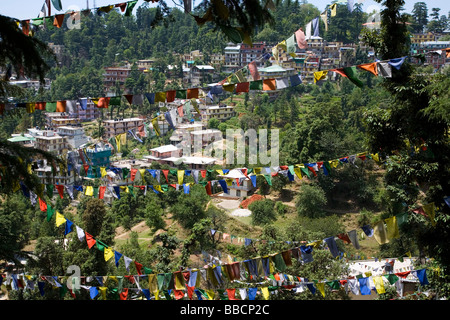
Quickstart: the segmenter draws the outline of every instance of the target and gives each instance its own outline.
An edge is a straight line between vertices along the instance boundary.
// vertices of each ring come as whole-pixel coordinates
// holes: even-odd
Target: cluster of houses
[[[251,62],[255,61],[262,80],[277,77],[286,77],[296,74],[300,74],[304,83],[314,84],[314,72],[348,66],[353,64],[358,49],[367,53],[368,57],[373,57],[374,53],[372,49],[361,44],[345,44],[341,42],[327,41],[319,36],[312,36],[308,41],[308,49],[296,49],[295,58],[279,47],[278,57],[271,56],[269,60],[261,59],[266,53],[271,53],[274,45],[264,42],[253,43],[252,47],[246,44],[234,44],[230,43],[224,48],[224,52],[205,55],[198,50],[193,51],[188,54],[180,54],[179,57],[182,62],[183,84],[191,86],[197,86],[222,80],[217,77],[220,73],[231,74],[245,67]],[[450,47],[450,41],[439,40],[446,34],[423,33],[411,35],[411,57],[422,53],[425,58],[424,66],[431,65],[435,71],[444,66],[450,64],[450,60],[441,50]],[[118,83],[123,86],[125,80],[131,72],[131,66],[128,62],[123,67],[115,67],[105,68],[104,78],[105,88],[109,89],[114,84]],[[138,69],[144,72],[150,71],[155,60],[149,59],[147,60],[140,60],[136,62]],[[169,73],[178,66],[168,66]],[[330,73],[331,80],[336,80],[335,73]]]
[[[195,170],[205,170],[210,168],[214,165],[223,165],[223,158],[206,155],[201,151],[211,142],[222,141],[223,137],[221,130],[207,128],[207,121],[213,117],[223,121],[235,115],[233,108],[225,105],[213,106],[203,103],[199,100],[198,108],[202,114],[201,120],[192,122],[177,116],[174,120],[175,130],[171,131],[170,144],[149,149],[147,154],[138,159],[136,157],[122,158],[121,154],[108,141],[112,138],[131,131],[139,136],[144,125],[149,126],[151,131],[153,125],[143,117],[121,118],[102,120],[104,131],[102,139],[94,139],[86,134],[84,124],[92,118],[86,118],[78,117],[74,111],[68,112],[44,112],[46,123],[45,128],[29,128],[25,133],[13,134],[9,141],[60,155],[67,159],[68,170],[61,169],[44,160],[36,160],[31,167],[43,185],[51,184],[68,186],[81,185],[84,179],[94,179],[101,176],[99,171],[101,167],[106,168],[107,175],[101,179],[109,186],[120,186],[133,185],[133,180],[114,173],[113,168],[142,169],[152,169],[155,162],[176,169],[182,164],[184,168]],[[237,198],[244,198],[253,192],[254,188],[249,178],[241,174],[239,183],[230,184],[226,191],[217,196]],[[167,121],[161,120],[158,123],[162,135],[167,134],[170,129]],[[84,164],[89,164],[89,168],[85,175],[75,174],[81,171]],[[230,170],[228,179],[238,175],[235,171]],[[129,134],[126,139],[134,139]],[[93,119],[99,116],[93,115]]]

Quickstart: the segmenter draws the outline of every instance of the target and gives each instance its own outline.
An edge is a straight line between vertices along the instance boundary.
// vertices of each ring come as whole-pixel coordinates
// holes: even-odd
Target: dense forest
[[[429,273],[430,288],[440,297],[449,297],[448,274],[449,258],[446,234],[449,230],[448,209],[442,199],[449,194],[449,110],[448,105],[449,67],[436,73],[431,68],[406,63],[389,81],[368,73],[359,73],[364,85],[361,89],[346,78],[287,88],[272,102],[266,94],[231,96],[225,101],[234,105],[239,116],[220,123],[212,122],[208,125],[225,133],[227,129],[280,129],[280,165],[330,160],[367,151],[380,156],[379,160],[368,158],[334,168],[327,176],[320,171],[317,176],[291,182],[281,175],[274,176],[271,181],[258,177],[258,193],[265,198],[251,206],[252,216],[248,221],[232,218],[212,201],[201,184],[192,185],[190,195],[170,189],[164,193],[124,193],[109,206],[101,200],[78,194],[79,205],[74,206],[69,199],[50,194],[44,197],[51,206],[44,215],[38,204],[33,205],[21,192],[1,198],[0,224],[8,239],[0,244],[0,253],[9,259],[33,241],[33,257],[24,269],[30,274],[64,275],[69,266],[78,265],[85,276],[114,275],[120,277],[131,274],[122,263],[117,266],[105,260],[100,246],[88,250],[85,242],[78,241],[75,232],[67,234],[54,224],[55,213],[59,212],[94,236],[145,266],[147,273],[168,273],[184,267],[199,267],[205,264],[203,253],[229,255],[240,261],[290,249],[292,241],[312,241],[347,232],[349,218],[358,228],[434,202],[439,209],[434,217],[436,224],[431,225],[429,216],[409,213],[406,224],[401,225],[399,237],[379,246],[370,246],[367,238],[361,237],[362,246],[359,250],[338,241],[339,249],[346,252],[346,258],[335,259],[326,248],[314,248],[313,261],[306,263],[295,261],[283,268],[285,273],[312,279],[338,279],[348,273],[347,264],[352,259],[405,257],[408,253],[417,258],[417,268],[425,266],[426,258],[432,258],[431,267],[442,272]],[[40,40],[66,46],[60,65],[53,65],[47,75],[53,82],[50,92],[40,91],[38,96],[26,93],[28,99],[65,99],[102,94],[102,68],[124,60],[156,58],[159,65],[180,64],[167,52],[184,53],[199,49],[206,55],[222,51],[229,41],[224,34],[207,24],[199,27],[193,18],[178,9],[173,10],[173,19],[165,25],[151,26],[158,10],[144,5],[136,9],[135,16],[126,17],[114,11],[104,15],[91,14],[82,20],[81,29],[70,30],[48,26],[37,34]],[[323,38],[350,43],[365,40],[384,59],[407,55],[409,28],[403,25],[398,34],[388,32],[398,21],[407,21],[412,17],[400,15],[393,6],[384,13],[382,32],[362,36],[361,25],[367,17],[357,6],[351,14],[345,6],[338,6],[336,18],[340,23],[330,24]],[[254,41],[278,42],[288,36],[323,10],[297,1],[281,1],[274,14],[275,26],[256,31]],[[41,121],[37,113],[31,116],[24,113],[2,120],[0,131],[3,139]],[[10,291],[8,298],[41,300],[74,299],[65,288],[55,290],[46,282],[46,296],[31,290]],[[276,299],[350,299],[345,290],[333,290],[327,287],[326,297],[306,291],[298,293],[281,289]],[[211,228],[265,240],[249,246],[221,242],[210,233]],[[139,143],[132,140],[123,153],[138,147],[144,154],[149,148],[167,141],[167,137],[158,137]],[[117,282],[108,281],[105,299],[118,299]],[[149,90],[149,79],[136,79],[133,90]],[[131,231],[129,239],[120,241],[114,237],[117,229]],[[144,237],[131,229],[143,221],[149,230]],[[378,299],[398,298],[395,289],[391,288]],[[75,299],[90,299],[89,291],[79,290]],[[358,51],[355,64],[367,62],[367,55]],[[213,180],[221,166],[212,166],[207,179]],[[233,288],[248,287],[253,283],[232,283]],[[139,285],[146,288],[151,285],[144,278]],[[145,180],[151,184],[154,178],[146,173]],[[97,179],[89,183],[97,187],[102,183]],[[154,169],[170,169],[154,163]],[[219,288],[224,289],[231,285],[227,281]],[[135,267],[131,266],[131,273],[136,275]],[[64,246],[64,239],[73,239]]]

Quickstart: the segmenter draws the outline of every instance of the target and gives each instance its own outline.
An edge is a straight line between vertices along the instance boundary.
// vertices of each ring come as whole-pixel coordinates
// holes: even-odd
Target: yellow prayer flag
[[[89,196],[93,196],[93,187],[91,186],[86,186],[85,193],[85,195]]]
[[[156,274],[149,274],[148,276],[149,288],[150,292],[154,293],[155,294],[158,290],[157,278]]]
[[[120,135],[116,135],[118,136],[115,136],[116,145],[117,147],[117,151],[120,152],[121,150],[121,142]]]
[[[158,122],[158,118],[156,117],[151,120],[151,121],[153,128],[157,136],[160,136],[160,130]]]
[[[107,261],[113,257],[114,255],[114,250],[110,249],[112,248],[106,247],[104,249],[104,257],[105,261]]]
[[[331,17],[332,17],[336,16],[337,10],[337,4],[335,3],[333,4],[332,4],[330,8],[331,8]]]
[[[374,284],[378,294],[386,293],[385,292],[385,290],[383,280],[381,276],[374,276],[376,277],[372,277]]]
[[[127,142],[127,133],[123,133],[119,135],[120,137],[120,141],[122,145],[126,144]]]
[[[139,169],[140,174],[142,182],[145,184],[145,177],[144,179],[146,169]]]
[[[374,161],[379,162],[379,158],[378,153],[374,154],[370,154],[373,160],[376,160]]]
[[[321,13],[320,17],[324,23],[325,27],[325,31],[328,31],[328,25],[327,16],[326,12],[322,14]]]
[[[299,167],[294,167],[294,171],[297,176],[300,180],[302,179],[301,170],[301,168]]]
[[[395,216],[385,219],[386,224],[387,228],[387,238],[390,239],[399,238],[399,232],[398,225],[397,221],[396,216]]]
[[[178,170],[177,173],[178,180],[178,184],[181,185],[183,184],[184,175],[185,171],[183,170]]]
[[[100,167],[101,177],[103,177],[107,175],[106,168],[107,167]]]
[[[281,42],[276,45],[280,47],[285,51],[287,51],[287,49],[286,40],[285,40],[281,41]]]
[[[208,300],[213,300],[215,295],[215,294],[214,290],[205,290],[206,293],[208,297]]]
[[[216,172],[220,175],[224,175],[223,170],[216,170]]]
[[[327,70],[322,70],[324,71],[320,71],[314,72],[314,83],[316,83],[318,81],[322,80],[326,77],[328,72]]]
[[[373,227],[374,235],[375,240],[381,245],[389,242],[389,240],[387,237],[386,229],[384,223],[384,221],[380,221],[376,223],[375,223]]]
[[[261,287],[261,291],[264,299],[267,300],[269,300],[270,294],[268,288],[269,287]]]
[[[317,282],[319,283],[316,283],[316,286],[318,290],[319,290],[323,297],[325,297],[325,283],[321,282]]]
[[[106,293],[107,287],[99,287],[100,292],[103,300],[106,300]]]
[[[64,216],[58,212],[56,212],[56,226],[58,227],[63,224],[66,223],[66,220]]]
[[[435,219],[435,207],[434,202],[422,206],[423,209],[430,219],[433,226],[435,226],[436,223],[434,217]]]
[[[153,188],[158,191],[162,193],[164,193],[164,192],[161,187],[161,185],[153,185]]]

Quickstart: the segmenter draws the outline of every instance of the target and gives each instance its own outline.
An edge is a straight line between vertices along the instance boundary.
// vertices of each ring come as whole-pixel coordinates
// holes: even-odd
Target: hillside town
[[[0,300],[36,301],[67,300],[157,300],[181,302],[168,313],[197,315],[200,309],[181,303],[202,300],[247,300],[269,306],[268,300],[308,300],[350,302],[359,300],[449,300],[450,252],[448,247],[450,195],[448,90],[450,86],[450,13],[441,15],[439,6],[418,2],[404,13],[405,0],[375,0],[384,10],[375,10],[363,0],[333,0],[327,5],[304,1],[204,1],[199,4],[186,0],[172,8],[165,0],[136,0],[99,6],[86,0],[86,9],[68,7],[64,0],[45,0],[37,18],[13,18],[0,14],[0,139]],[[271,316],[282,316],[277,304],[271,304]]]

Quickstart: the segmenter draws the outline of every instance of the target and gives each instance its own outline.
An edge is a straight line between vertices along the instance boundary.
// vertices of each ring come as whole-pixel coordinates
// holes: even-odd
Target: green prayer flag
[[[126,168],[122,168],[122,175],[123,179],[126,179],[127,178],[130,171],[130,169]]]
[[[164,290],[163,293],[166,299],[169,300],[173,300],[168,291],[169,290]]]
[[[271,176],[267,174],[265,175],[264,176],[264,177],[269,185],[272,186]]]
[[[51,199],[53,198],[54,186],[53,184],[47,184],[46,187],[47,196]]]
[[[96,245],[98,250],[103,251],[104,251],[105,247],[107,247],[107,245],[103,243],[99,240],[96,239]]]
[[[287,39],[286,40],[287,52],[288,54],[293,53],[295,53],[296,49],[295,42],[295,36],[293,33],[292,36]]]
[[[127,16],[131,16],[132,12],[132,11],[134,7],[138,1],[136,0],[135,1],[131,1],[127,3],[127,7],[124,15]]]
[[[164,286],[165,274],[157,274],[157,278],[158,290],[160,291],[162,290]]]
[[[187,90],[176,90],[175,98],[180,99],[186,99],[187,95]]]
[[[385,275],[384,275],[391,285],[392,285],[398,281],[399,280],[398,276],[397,276],[394,274],[387,274]]]
[[[36,26],[39,26],[44,24],[44,19],[42,18],[34,18],[36,19],[32,19],[31,23]]]
[[[136,197],[133,190],[134,190],[134,187],[132,186],[127,186],[129,191],[132,195],[134,197]]]
[[[93,190],[93,197],[98,198],[99,191],[99,187],[95,187],[94,185]]]
[[[47,102],[46,105],[45,110],[48,112],[56,112],[57,103],[55,102]]]
[[[361,80],[360,81],[357,75],[357,70],[356,66],[350,66],[352,67],[347,67],[343,68],[344,73],[346,74],[349,80],[359,87],[363,87],[363,84]]]
[[[302,173],[308,176],[309,179],[310,177],[309,170],[305,167],[300,167]]]
[[[327,281],[326,284],[333,290],[339,290],[340,288],[340,282],[337,280],[333,280],[335,281]]]
[[[263,90],[263,80],[257,80],[255,81],[250,81],[249,90]]]
[[[48,203],[47,208],[47,221],[50,221],[55,211],[55,209],[52,209],[50,205]]]
[[[154,271],[150,268],[144,266],[143,268],[144,274],[152,274],[153,272]]]
[[[282,272],[284,272],[286,269],[286,265],[283,258],[281,253],[278,253],[272,257],[272,261],[274,262],[275,268],[276,268]]]

